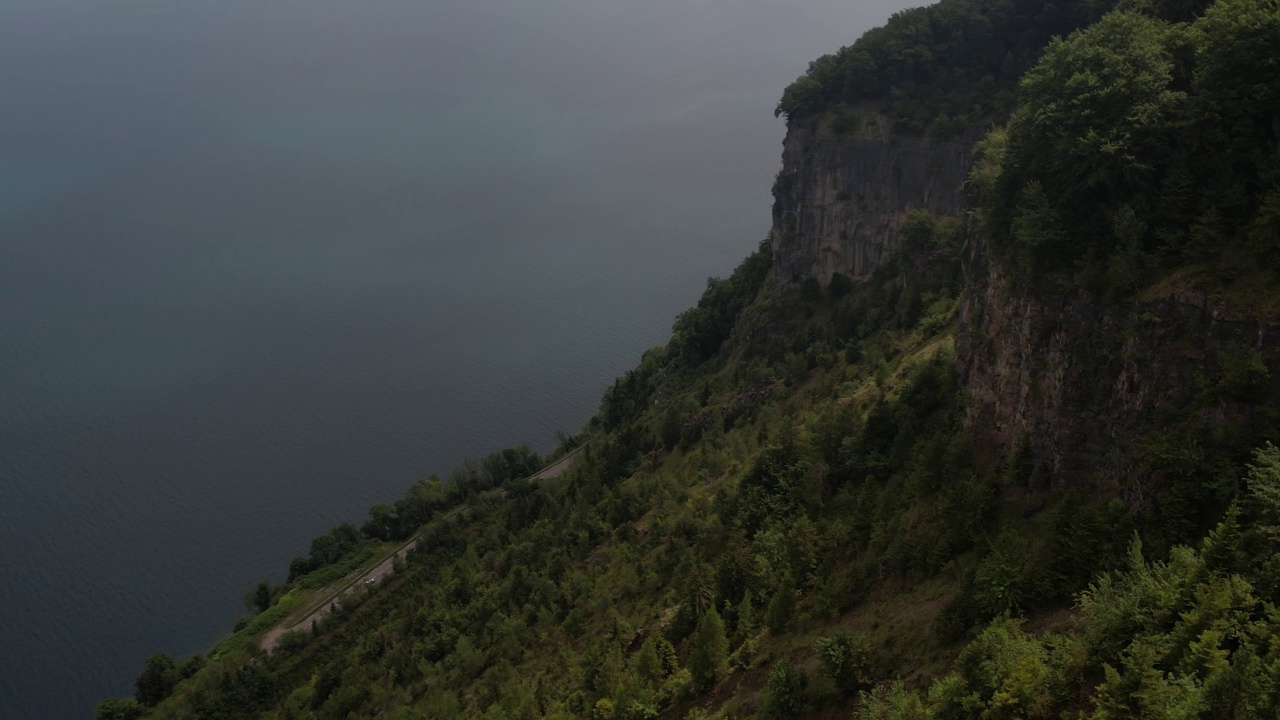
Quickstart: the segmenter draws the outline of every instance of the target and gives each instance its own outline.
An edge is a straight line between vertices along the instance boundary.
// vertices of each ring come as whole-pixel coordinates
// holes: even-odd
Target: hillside
[[[1280,305],[1280,4],[1274,0],[1029,3],[992,0],[945,0],[904,14],[809,68],[778,105],[789,121],[769,237],[725,280],[710,280],[701,301],[678,318],[668,345],[651,350],[604,395],[599,413],[549,459],[515,447],[416,485],[396,503],[374,506],[364,527],[342,526],[317,539],[280,588],[262,584],[247,598],[256,613],[205,658],[149,660],[135,698],[104,701],[98,718],[592,718],[596,720],[769,717],[952,718],[1280,718],[1280,449]],[[270,653],[259,649],[261,634],[413,536],[418,545],[387,579],[357,591],[310,630],[286,634]],[[531,482],[541,466],[581,448],[567,472]]]

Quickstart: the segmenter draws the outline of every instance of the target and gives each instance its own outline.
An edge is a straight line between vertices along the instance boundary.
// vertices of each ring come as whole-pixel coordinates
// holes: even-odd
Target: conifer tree
[[[784,633],[794,616],[796,601],[795,593],[788,583],[784,582],[782,587],[776,592],[767,609],[765,621],[770,632],[775,635]]]
[[[689,661],[689,666],[693,681],[696,687],[702,690],[711,688],[722,675],[726,667],[728,646],[722,618],[713,606],[703,616],[699,622],[693,637]]]
[[[753,604],[753,597],[751,591],[747,590],[743,595],[742,599],[737,608],[737,614],[736,633],[739,642],[743,641],[748,637],[755,628],[756,619],[755,618]]]

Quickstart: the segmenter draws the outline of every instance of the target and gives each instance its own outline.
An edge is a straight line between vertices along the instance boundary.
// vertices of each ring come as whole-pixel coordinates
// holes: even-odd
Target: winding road
[[[259,646],[265,651],[270,652],[284,635],[291,632],[308,630],[340,605],[342,598],[353,593],[360,588],[377,584],[394,571],[395,560],[403,558],[416,547],[420,538],[427,530],[465,510],[468,506],[460,506],[433,521],[410,540],[387,556],[368,571],[345,584],[296,623],[283,622],[265,632]],[[554,478],[564,473],[576,459],[581,447],[555,463],[528,477],[529,481]]]

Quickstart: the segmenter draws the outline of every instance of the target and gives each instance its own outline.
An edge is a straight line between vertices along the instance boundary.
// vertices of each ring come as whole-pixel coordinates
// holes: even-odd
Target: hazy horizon
[[[314,536],[339,521],[358,521],[372,502],[395,499],[419,476],[447,472],[463,459],[527,440],[545,452],[556,430],[575,431],[597,407],[602,390],[647,348],[665,341],[676,314],[696,301],[708,275],[726,275],[765,235],[784,126],[771,113],[782,88],[815,57],[851,42],[907,3],[785,3],[719,0],[685,3],[516,2],[283,0],[272,2],[0,0],[0,279],[0,570],[16,582],[0,603],[6,623],[0,662],[5,718],[85,717],[107,695],[128,694],[148,654],[206,651],[243,614],[242,593],[263,575],[277,581]]]

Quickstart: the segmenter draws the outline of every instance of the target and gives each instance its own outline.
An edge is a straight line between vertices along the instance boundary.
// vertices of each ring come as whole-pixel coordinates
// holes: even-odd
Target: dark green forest
[[[291,564],[286,584],[248,589],[245,620],[210,653],[182,660],[156,654],[141,669],[134,697],[103,701],[98,719],[591,718],[595,720],[852,717],[870,720],[1280,718],[1280,447],[1280,367],[1249,346],[1204,371],[1183,404],[1163,403],[1155,432],[1098,453],[1127,471],[1125,485],[1066,476],[1040,483],[1032,444],[996,445],[966,419],[971,399],[955,350],[973,248],[982,245],[1015,292],[1052,302],[1085,296],[1119,312],[1192,289],[1251,317],[1276,319],[1280,262],[1280,0],[946,1],[895,16],[845,49],[817,60],[784,94],[778,112],[840,128],[848,114],[875,107],[906,133],[973,137],[978,154],[966,189],[972,210],[960,220],[911,210],[899,226],[900,248],[868,279],[778,284],[767,240],[676,320],[669,343],[651,350],[604,394],[598,414],[545,459],[527,447],[510,448],[414,484],[400,500],[371,507],[367,522],[334,527]],[[258,649],[262,634],[351,573],[415,536],[419,543],[387,580],[358,590],[314,628],[286,634],[270,653]],[[540,468],[576,452],[568,472],[530,481]]]

